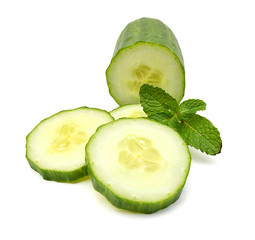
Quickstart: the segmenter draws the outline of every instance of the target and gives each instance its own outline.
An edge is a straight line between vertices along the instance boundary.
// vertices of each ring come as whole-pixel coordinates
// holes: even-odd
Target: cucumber
[[[147,117],[146,113],[144,112],[142,107],[141,104],[128,104],[130,105],[125,105],[117,108],[111,111],[110,113],[115,120],[126,117],[127,118],[134,118],[143,117]]]
[[[186,181],[190,166],[191,159],[188,147],[180,135],[171,128],[167,126],[145,118],[122,118],[99,127],[95,133],[90,139],[86,146],[86,161],[88,164],[88,171],[94,188],[108,199],[111,204],[119,208],[135,212],[148,213],[152,213],[164,208],[176,201],[179,197]]]
[[[168,93],[174,97],[179,103],[184,96],[185,82],[185,76],[183,56],[177,40],[172,31],[163,23],[157,19],[147,18],[141,18],[128,24],[121,33],[116,44],[112,59],[106,71],[106,75],[109,91],[111,95],[119,105],[124,105],[128,104],[139,103],[139,90],[141,85],[146,83],[163,88]]]
[[[62,111],[40,122],[28,135],[26,139],[26,157],[30,166],[47,180],[52,180],[62,182],[69,182],[76,181],[87,175],[87,165],[85,162],[85,152],[84,148],[91,135],[96,131],[97,127],[113,120],[113,119],[109,113],[105,111],[92,108],[82,107],[71,110]]]

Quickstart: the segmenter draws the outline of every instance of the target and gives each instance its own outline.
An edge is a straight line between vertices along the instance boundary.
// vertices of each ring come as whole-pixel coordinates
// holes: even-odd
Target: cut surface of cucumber
[[[147,117],[146,113],[144,112],[142,107],[141,104],[128,104],[130,105],[125,105],[117,108],[111,111],[110,113],[115,120],[119,119],[120,118],[134,118],[143,117]]]
[[[136,212],[148,213],[152,213],[168,206],[179,198],[189,172],[191,158],[188,147],[179,134],[169,127],[145,118],[123,118],[107,124],[98,128],[96,132],[90,139],[86,147],[86,160],[88,164],[89,175],[96,190],[102,194],[116,207]]]
[[[121,33],[117,42],[111,62],[106,72],[107,81],[110,93],[115,100],[120,105],[124,105],[128,104],[139,103],[139,88],[145,83],[160,87],[162,88],[171,95],[179,102],[183,99],[185,84],[185,76],[183,58],[179,45],[175,36],[171,30],[163,23],[156,19],[146,18],[142,18],[128,24]]]
[[[82,107],[77,109],[62,111],[42,121],[29,133],[26,139],[26,157],[31,167],[36,171],[41,174],[44,179],[65,182],[77,181],[79,179],[87,175],[87,165],[85,162],[85,153],[84,148],[90,137],[96,130],[101,125],[114,120],[109,113],[105,111],[92,108]]]

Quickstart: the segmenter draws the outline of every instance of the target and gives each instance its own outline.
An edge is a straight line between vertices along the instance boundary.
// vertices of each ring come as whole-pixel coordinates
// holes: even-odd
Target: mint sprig
[[[179,105],[176,100],[162,89],[158,87],[154,87],[145,83],[140,89],[140,101],[144,111],[150,119],[152,119],[169,126],[176,130],[180,134],[187,144],[206,153],[210,155],[215,155],[221,152],[222,145],[222,141],[218,129],[206,118],[195,113],[198,111],[206,109],[206,104],[204,101],[197,99],[191,99],[184,101]]]
[[[179,116],[180,116],[182,120],[189,119],[194,114],[198,111],[207,109],[206,108],[206,103],[204,101],[197,99],[188,99],[190,100],[183,101],[179,106]]]

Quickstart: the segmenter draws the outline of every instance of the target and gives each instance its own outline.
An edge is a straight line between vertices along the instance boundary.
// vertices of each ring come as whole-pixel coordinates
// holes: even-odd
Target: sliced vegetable
[[[176,38],[172,31],[163,23],[157,19],[147,18],[142,18],[128,24],[121,33],[117,42],[111,62],[106,72],[107,81],[110,93],[115,100],[120,105],[124,105],[128,104],[139,103],[139,92],[140,86],[146,83],[163,88],[167,92],[171,94],[179,103],[183,97],[185,85],[185,77],[183,57],[178,43]]]
[[[189,171],[191,158],[188,148],[186,144],[179,134],[169,127],[149,119],[141,118],[123,118],[99,127],[86,146],[86,160],[88,164],[89,175],[95,189],[106,197],[114,206],[131,211],[145,213],[152,213],[168,206],[178,199],[184,186]]]
[[[147,117],[147,116],[143,110],[141,104],[128,104],[130,105],[125,105],[117,108],[111,111],[110,113],[115,120],[119,119],[120,118],[126,117],[127,118],[134,118],[143,117]]]
[[[31,167],[40,174],[41,174],[44,179],[65,182],[69,182],[76,181],[87,175],[87,165],[85,162],[85,153],[84,148],[91,135],[94,133],[97,127],[113,120],[112,116],[107,112],[102,110],[84,107],[63,111],[41,121],[29,134],[26,139],[26,157]]]

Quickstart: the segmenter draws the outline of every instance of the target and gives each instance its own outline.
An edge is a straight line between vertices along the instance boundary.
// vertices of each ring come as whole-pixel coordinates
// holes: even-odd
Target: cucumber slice
[[[143,118],[123,118],[99,127],[86,146],[86,160],[88,164],[88,171],[94,187],[97,191],[104,195],[114,206],[131,211],[145,213],[152,213],[168,206],[178,199],[184,186],[189,171],[191,158],[188,147],[180,135],[171,128],[167,126],[151,120]]]
[[[121,33],[117,42],[111,62],[106,71],[106,74],[109,91],[112,96],[119,105],[124,105],[128,104],[139,103],[139,92],[140,86],[146,83],[163,88],[168,93],[174,97],[179,103],[183,97],[185,86],[185,75],[183,57],[177,39],[171,30],[163,23],[156,19],[146,18],[142,18],[128,24]]]
[[[117,108],[111,111],[110,113],[115,120],[126,117],[127,118],[134,118],[143,117],[147,117],[146,113],[144,112],[142,107],[141,104],[131,104],[129,105],[125,105]]]
[[[87,165],[85,162],[85,154],[84,147],[92,134],[96,131],[97,127],[113,120],[112,116],[107,112],[102,110],[84,107],[63,111],[41,121],[28,135],[26,139],[26,155],[28,162],[32,168],[40,174],[41,174],[44,179],[65,182],[69,182],[76,181],[87,175]]]

